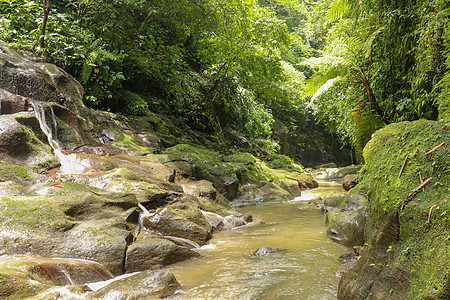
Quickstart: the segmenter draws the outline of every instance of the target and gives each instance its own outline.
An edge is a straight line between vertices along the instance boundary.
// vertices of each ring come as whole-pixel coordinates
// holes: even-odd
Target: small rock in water
[[[254,256],[261,257],[277,253],[284,252],[286,251],[286,249],[276,248],[266,247],[262,247],[253,252],[253,254]]]

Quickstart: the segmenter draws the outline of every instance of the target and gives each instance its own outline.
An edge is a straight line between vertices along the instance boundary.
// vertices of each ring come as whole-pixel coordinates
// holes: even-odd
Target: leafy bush
[[[123,109],[122,111],[126,114],[138,116],[142,116],[148,114],[148,106],[144,99],[143,99],[138,95],[129,91],[125,90],[123,90],[121,100],[122,106],[123,104]]]

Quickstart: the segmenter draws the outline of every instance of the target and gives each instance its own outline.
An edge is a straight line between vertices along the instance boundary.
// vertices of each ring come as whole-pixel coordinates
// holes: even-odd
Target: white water
[[[83,172],[88,168],[92,167],[90,160],[81,156],[76,153],[64,154],[62,150],[61,143],[58,139],[57,128],[57,123],[55,114],[53,109],[51,105],[48,105],[50,109],[50,116],[51,120],[52,128],[48,125],[47,120],[47,115],[46,110],[44,106],[41,102],[33,101],[31,103],[34,110],[35,115],[39,122],[41,129],[47,137],[49,144],[52,148],[54,150],[54,154],[59,161],[61,165],[60,169],[61,173],[66,174],[79,174]]]
[[[86,285],[93,291],[96,291],[102,288],[115,281],[129,277],[133,276],[139,273],[140,272],[133,272],[135,273],[130,273],[121,275],[109,280],[91,283],[87,283]]]

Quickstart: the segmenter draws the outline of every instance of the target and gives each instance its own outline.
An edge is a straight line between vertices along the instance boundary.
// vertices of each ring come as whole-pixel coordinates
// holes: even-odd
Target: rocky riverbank
[[[53,289],[59,285],[64,285],[75,277],[71,270],[85,269],[84,262],[64,263],[46,260],[52,257],[88,260],[99,264],[99,270],[75,282],[70,292],[94,299],[112,293],[128,300],[131,294],[139,293],[140,297],[155,296],[164,297],[174,292],[178,286],[174,277],[168,271],[155,271],[171,263],[197,257],[196,248],[207,243],[215,231],[228,229],[245,224],[251,220],[250,216],[239,214],[232,209],[230,201],[245,205],[276,199],[290,199],[301,194],[301,190],[318,186],[311,176],[304,173],[303,168],[284,156],[270,155],[263,160],[248,153],[232,152],[224,155],[200,145],[203,138],[194,132],[185,132],[163,117],[154,114],[137,118],[129,118],[88,109],[83,105],[83,90],[80,84],[64,71],[50,64],[34,62],[22,57],[0,42],[0,214],[0,254],[6,260],[23,262],[22,272],[6,266],[0,269],[0,298],[15,299],[46,294],[50,298],[63,297],[64,291]],[[96,292],[84,284],[134,272],[141,273],[120,280]],[[24,263],[25,257],[47,257]],[[143,287],[142,282],[152,282],[153,290]],[[131,284],[137,288],[131,291],[126,287]]]

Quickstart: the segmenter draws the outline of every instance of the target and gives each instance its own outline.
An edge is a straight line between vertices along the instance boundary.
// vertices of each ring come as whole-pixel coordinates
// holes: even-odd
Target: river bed
[[[253,223],[233,230],[215,233],[209,245],[205,246],[198,250],[203,257],[174,264],[169,267],[184,288],[169,299],[336,299],[338,280],[335,274],[340,265],[338,257],[349,250],[327,238],[324,217],[320,210],[314,204],[307,204],[310,200],[336,192],[342,191],[340,184],[320,182],[319,188],[303,192],[302,196],[287,202],[277,202],[238,208],[238,212],[253,214]],[[286,250],[260,257],[251,254],[260,247],[280,248]]]

